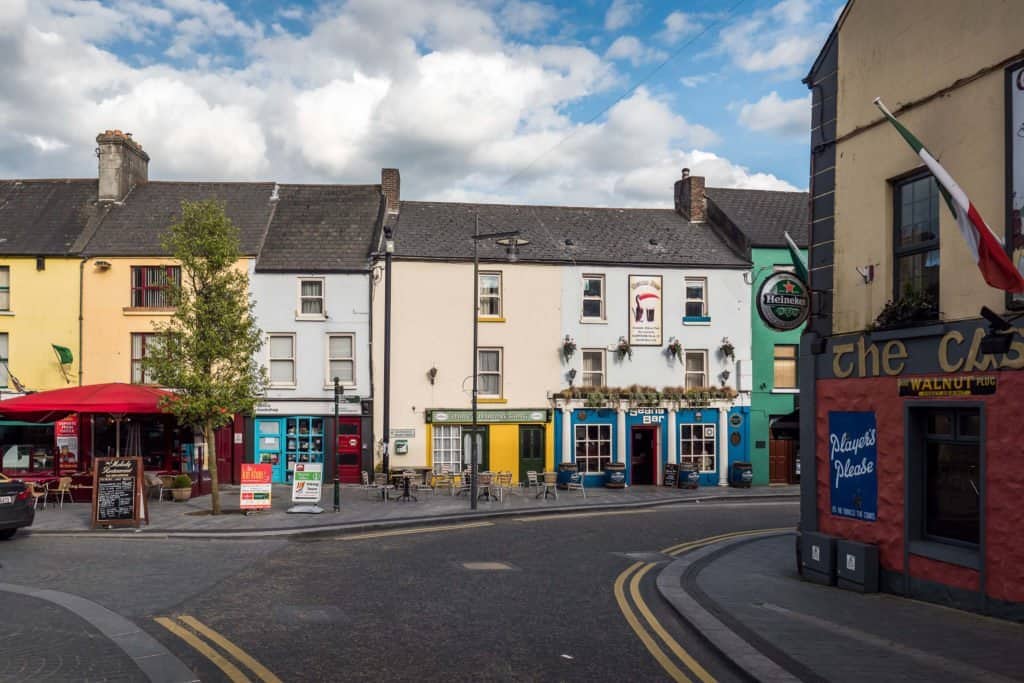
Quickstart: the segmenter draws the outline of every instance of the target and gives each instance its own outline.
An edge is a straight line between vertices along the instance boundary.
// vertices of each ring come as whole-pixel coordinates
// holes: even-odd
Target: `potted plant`
[[[615,351],[616,359],[620,361],[627,356],[631,359],[632,357],[632,351],[631,346],[625,337],[620,336]]]
[[[193,482],[188,475],[180,474],[174,477],[171,486],[171,492],[174,501],[179,502],[189,500],[191,496]]]
[[[719,350],[724,358],[730,360],[734,359],[735,349],[728,337],[723,337]]]
[[[671,337],[665,351],[670,359],[675,358],[682,362],[683,360],[683,347],[680,341],[676,337]]]
[[[576,343],[570,335],[565,335],[561,347],[561,354],[563,361],[567,363],[576,351],[577,347]]]

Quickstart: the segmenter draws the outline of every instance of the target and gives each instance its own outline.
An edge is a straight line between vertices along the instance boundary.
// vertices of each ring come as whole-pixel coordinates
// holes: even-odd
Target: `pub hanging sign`
[[[918,377],[900,378],[899,385],[899,397],[944,397],[990,395],[995,393],[997,386],[997,375],[948,375],[946,376]]]
[[[786,331],[800,327],[807,319],[810,308],[810,298],[807,286],[798,276],[785,271],[780,271],[768,277],[762,284],[758,292],[756,303],[758,313],[764,323],[775,330]]]

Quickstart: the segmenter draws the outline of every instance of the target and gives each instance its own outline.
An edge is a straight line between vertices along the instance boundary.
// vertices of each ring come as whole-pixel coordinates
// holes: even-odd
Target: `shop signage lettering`
[[[759,289],[756,304],[759,315],[765,324],[774,329],[784,331],[796,329],[803,324],[809,314],[810,302],[806,284],[794,274],[786,272],[779,272],[768,277]]]
[[[526,409],[522,410],[477,410],[477,423],[511,423],[548,422],[548,411],[544,409]],[[472,410],[428,410],[426,416],[426,423],[456,423],[461,424],[472,423]]]
[[[979,327],[974,330],[969,339],[964,333],[954,330],[947,332],[939,341],[935,351],[937,364],[945,372],[955,372],[990,371],[1000,369],[1024,369],[1024,341],[1015,337],[1008,352],[1004,354],[986,354],[981,352],[981,344],[987,329]],[[900,340],[892,340],[882,343],[873,343],[860,336],[856,341],[834,345],[832,352],[832,368],[835,378],[890,376],[897,376],[904,372],[909,354],[906,344]]]
[[[321,500],[322,470],[322,463],[295,463],[293,478],[292,503],[317,503]]]
[[[665,415],[663,410],[650,408],[638,408],[629,411],[629,417],[640,417],[643,424],[659,424],[664,421]]]
[[[254,510],[267,509],[271,508],[272,478],[272,464],[265,464],[243,463],[241,467],[240,498],[240,510]]]
[[[631,346],[660,346],[662,342],[662,276],[644,276],[630,275],[628,284],[629,302],[629,314],[628,341]]]
[[[877,521],[877,435],[875,412],[841,412],[829,411],[829,427],[831,511],[833,515],[868,521]]]
[[[905,378],[899,380],[899,397],[935,397],[989,395],[994,394],[997,386],[997,375],[962,375],[956,376],[922,377]]]

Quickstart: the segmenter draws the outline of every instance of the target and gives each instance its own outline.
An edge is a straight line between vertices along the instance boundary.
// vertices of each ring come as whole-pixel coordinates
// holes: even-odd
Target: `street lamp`
[[[385,244],[385,310],[383,386],[383,412],[382,469],[387,480],[390,476],[389,465],[390,415],[390,404],[391,384],[390,380],[391,364],[391,305],[392,283],[392,258],[394,251],[393,227],[389,225],[383,227]]]
[[[339,403],[344,391],[344,387],[340,383],[339,377],[333,377],[334,395],[334,422],[330,433],[334,436],[332,451],[333,455],[334,479],[334,501],[333,508],[335,512],[340,511],[340,489],[338,476],[339,460],[338,444],[339,442],[338,425],[339,413]]]
[[[506,254],[511,262],[515,262],[518,257],[519,247],[528,244],[528,240],[519,239],[520,231],[507,231],[480,234],[479,229],[479,214],[476,213],[473,238],[474,251],[473,290],[474,303],[473,330],[472,391],[471,399],[472,413],[472,431],[470,439],[471,473],[471,510],[477,510],[479,456],[478,450],[478,330],[480,297],[479,292],[479,263],[478,246],[480,241],[492,239],[506,248]]]

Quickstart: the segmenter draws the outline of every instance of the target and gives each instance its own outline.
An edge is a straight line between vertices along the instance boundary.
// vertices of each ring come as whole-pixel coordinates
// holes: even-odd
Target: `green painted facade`
[[[752,382],[750,424],[750,460],[752,464],[754,485],[767,485],[769,481],[769,427],[771,417],[789,414],[795,409],[796,396],[792,393],[776,393],[774,385],[774,353],[776,345],[785,344],[798,345],[803,328],[782,332],[771,329],[760,318],[756,306],[752,306]],[[756,296],[763,281],[774,272],[774,265],[792,266],[792,256],[787,248],[753,248],[751,255],[754,279],[752,301]],[[807,256],[806,250],[801,250],[805,260]]]

